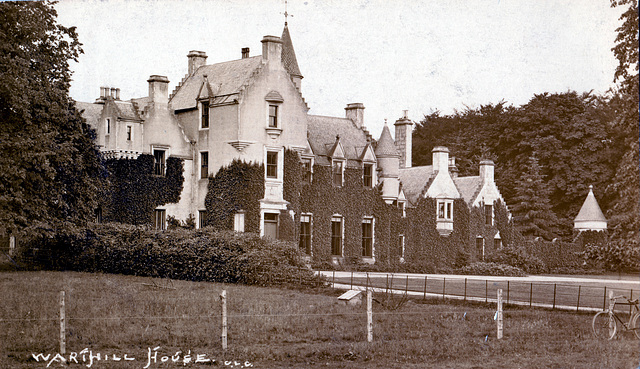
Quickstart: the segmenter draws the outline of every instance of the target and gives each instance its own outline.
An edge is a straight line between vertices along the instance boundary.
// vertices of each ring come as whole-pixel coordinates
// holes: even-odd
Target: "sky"
[[[375,137],[379,137],[386,118],[391,125],[407,110],[409,118],[417,122],[436,110],[446,114],[504,100],[509,105],[520,106],[541,92],[560,93],[569,91],[604,93],[612,86],[616,62],[612,50],[622,8],[610,8],[609,0],[342,0],[290,0],[287,5],[288,25],[303,79],[301,90],[312,114],[343,117],[347,103],[364,103],[364,123]],[[285,0],[188,0],[144,1],[105,0],[101,1],[63,0],[55,6],[60,24],[76,27],[84,52],[77,63],[72,63],[73,80],[70,92],[74,100],[90,102],[99,96],[101,86],[120,88],[122,100],[148,96],[148,77],[155,74],[168,76],[171,91],[187,72],[187,55],[190,50],[206,51],[208,64],[240,59],[242,47],[250,47],[252,57],[261,53],[261,39],[266,35],[281,36],[284,24]]]

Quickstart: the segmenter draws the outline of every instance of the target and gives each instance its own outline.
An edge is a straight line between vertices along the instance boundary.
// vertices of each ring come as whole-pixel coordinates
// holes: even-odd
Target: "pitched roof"
[[[284,66],[291,76],[297,76],[302,77],[297,61],[291,38],[289,32],[286,22],[281,38],[282,42],[282,50],[281,59]]]
[[[375,149],[375,153],[377,157],[390,157],[400,157],[400,155],[393,139],[391,136],[390,131],[388,126],[385,122],[380,138],[378,141]]]
[[[352,160],[360,160],[363,151],[367,145],[367,138],[364,131],[356,127],[350,119],[344,118],[322,116],[308,115],[308,134],[309,142],[313,150],[316,155],[327,156],[336,143],[336,135],[340,135],[340,142],[344,150],[346,158]]]
[[[433,175],[433,166],[417,166],[419,167],[404,168],[399,170],[399,178],[402,183],[402,188],[407,199],[411,204],[415,205],[418,201],[428,183]]]
[[[94,128],[96,128],[100,118],[102,112],[103,106],[102,104],[98,104],[85,102],[76,102],[76,106],[77,110],[81,112],[81,114],[86,120],[88,124]]]
[[[239,93],[244,85],[248,83],[255,70],[262,64],[262,56],[255,56],[247,58],[215,64],[202,66],[191,76],[187,78],[179,89],[175,92],[170,101],[171,107],[175,110],[180,110],[193,108],[197,107],[196,99],[202,85],[203,77],[205,74],[210,84],[216,91],[216,96],[229,95]]]
[[[120,118],[131,120],[141,120],[138,113],[137,109],[131,101],[120,101],[114,100],[115,105],[119,111],[117,115],[119,119]]]
[[[607,221],[603,213],[600,208],[592,190],[593,186],[589,186],[589,192],[579,212],[574,221]]]
[[[459,177],[453,178],[453,180],[458,189],[461,196],[467,204],[472,203],[476,198],[480,192],[482,188],[482,180],[480,176],[468,176],[466,177]]]

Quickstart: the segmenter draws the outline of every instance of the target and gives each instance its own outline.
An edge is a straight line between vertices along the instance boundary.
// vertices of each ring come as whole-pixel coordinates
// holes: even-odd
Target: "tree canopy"
[[[74,27],[58,25],[53,2],[1,2],[0,10],[0,231],[31,234],[51,232],[82,223],[93,217],[106,173],[99,153],[93,142],[93,133],[85,123],[69,96],[69,86],[71,79],[70,60],[77,61],[82,49]]]

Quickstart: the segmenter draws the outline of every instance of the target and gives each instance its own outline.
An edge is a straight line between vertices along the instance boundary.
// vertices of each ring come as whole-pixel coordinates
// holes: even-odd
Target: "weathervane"
[[[285,17],[285,25],[286,27],[288,23],[287,21],[288,16],[293,17],[293,15],[289,14],[287,10],[287,6],[288,4],[287,0],[284,1],[285,5],[285,9],[284,13],[280,13],[283,14]]]

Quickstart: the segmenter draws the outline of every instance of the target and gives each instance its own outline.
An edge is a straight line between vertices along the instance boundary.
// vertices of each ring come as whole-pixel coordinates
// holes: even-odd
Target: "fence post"
[[[609,315],[609,337],[613,336],[615,328],[616,322],[614,318],[613,320],[613,316]],[[609,310],[612,314],[615,302],[613,296],[613,291],[609,290]]]
[[[408,285],[409,277],[407,274],[406,278],[405,293],[406,296],[408,293]]]
[[[556,290],[557,284],[554,283],[554,287],[553,304],[553,308],[551,309],[555,309],[556,303]]]
[[[351,282],[351,288],[349,289],[353,290],[353,273],[355,272],[351,271],[351,279],[350,284]]]
[[[502,293],[502,289],[498,289],[497,292],[497,325],[497,339],[502,339],[503,335],[503,320]]]
[[[485,280],[485,303],[489,302],[488,301],[488,280]]]
[[[604,289],[603,302],[603,310],[606,310],[607,293],[607,288],[605,285]]]
[[[507,281],[507,293],[506,304],[510,303],[509,302],[509,295],[510,287],[510,283],[511,282]]]
[[[467,278],[465,278],[464,293],[464,301],[466,301],[467,291]]]
[[[423,300],[426,300],[427,286],[427,278],[428,278],[426,274],[425,276],[424,291]]]
[[[390,288],[391,286],[391,291],[393,294],[393,282],[394,274],[391,274],[391,283]]]
[[[532,305],[532,295],[533,283],[531,283],[530,286],[530,308]]]
[[[366,272],[366,289],[368,290],[370,286],[369,285],[369,280],[370,282],[369,276],[369,272]]]
[[[222,349],[225,350],[227,349],[227,327],[228,329],[227,322],[227,299],[226,290],[222,290],[220,297],[222,308],[222,330],[221,337],[222,345]]]
[[[335,269],[332,274],[332,288],[335,288]]]
[[[60,291],[59,303],[60,313],[60,354],[63,355],[66,353],[66,342],[65,325],[66,321],[65,312],[65,291]]]
[[[373,341],[373,329],[372,308],[372,293],[371,289],[367,289],[367,339],[368,343]]]
[[[577,302],[577,306],[576,310],[578,313],[579,309],[580,298],[581,290],[581,286],[579,285],[578,293]]]
[[[633,312],[632,308],[632,304],[629,304],[629,314],[631,315]],[[632,299],[633,293],[633,289],[631,289],[630,292],[629,300],[634,300]]]
[[[446,278],[443,278],[443,302],[445,299],[445,294],[446,282]]]
[[[388,295],[389,291],[389,276],[390,275],[386,274],[386,292]]]

